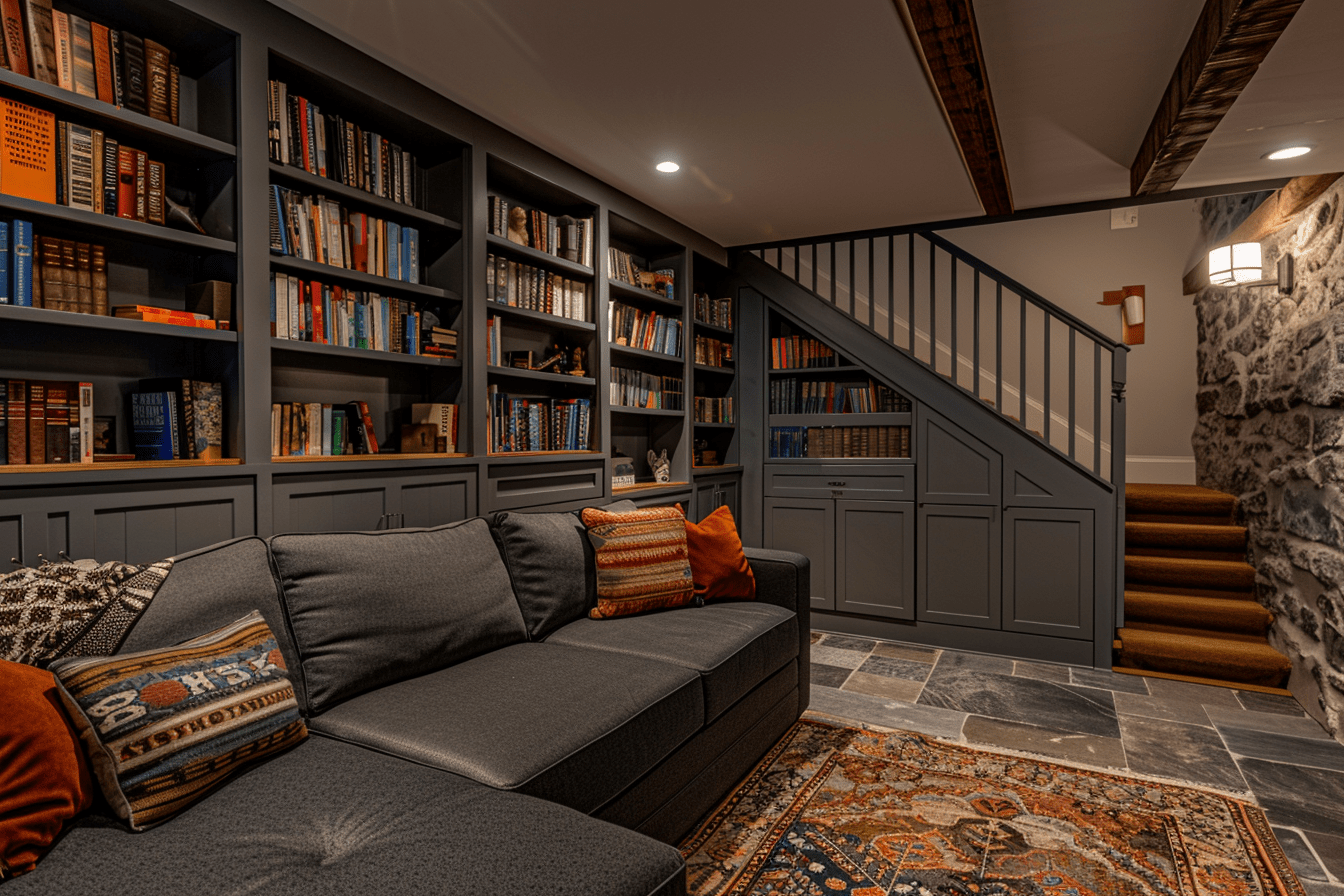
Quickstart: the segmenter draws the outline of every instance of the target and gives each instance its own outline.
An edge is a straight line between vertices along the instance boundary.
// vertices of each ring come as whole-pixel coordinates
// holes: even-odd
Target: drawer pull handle
[[[829,486],[838,487],[844,487],[847,483],[843,481],[832,481],[827,483]]]

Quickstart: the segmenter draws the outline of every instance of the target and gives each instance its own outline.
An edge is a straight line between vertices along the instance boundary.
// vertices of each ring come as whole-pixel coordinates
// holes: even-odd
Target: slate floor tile
[[[1340,885],[1310,880],[1301,881],[1308,896],[1344,896],[1344,885]]]
[[[837,634],[826,634],[821,643],[826,647],[847,650],[852,650],[867,653],[871,651],[877,643],[875,640]]]
[[[1299,832],[1291,829],[1275,827],[1273,832],[1294,871],[1300,879],[1327,881],[1328,877]]]
[[[1015,661],[1010,658],[950,650],[943,650],[935,666],[940,669],[956,669],[971,672],[993,673],[1008,676],[1012,676]]]
[[[852,672],[852,669],[818,663],[814,659],[811,665],[810,682],[814,685],[837,688],[841,687]]]
[[[1344,772],[1304,768],[1256,759],[1240,759],[1238,765],[1261,806],[1275,825],[1302,829],[1310,840],[1314,832],[1336,835],[1344,829]]]
[[[828,647],[823,640],[821,644],[812,646],[810,652],[812,662],[853,669],[863,664],[868,655],[864,652]]]
[[[1101,689],[1143,695],[1149,694],[1145,677],[1116,673],[1102,669],[1069,667],[1072,684]]]
[[[844,720],[857,721],[897,729],[925,734],[933,737],[958,739],[967,714],[949,710],[906,703],[905,702],[824,687],[813,687],[809,711]]]
[[[1149,693],[1156,697],[1180,699],[1205,705],[1222,706],[1237,708],[1241,706],[1237,699],[1236,692],[1228,688],[1203,685],[1188,682],[1149,677],[1145,679],[1148,686]]]
[[[1078,734],[1119,737],[1113,694],[1105,691],[1019,677],[977,668],[978,663],[948,664],[948,653],[944,655],[934,667],[919,699],[920,703],[1008,721],[1021,722]]]
[[[1333,741],[1330,735],[1311,717],[1304,715],[1296,717],[1245,710],[1231,710],[1221,707],[1205,707],[1204,711],[1215,726],[1220,729],[1232,728],[1266,732],[1294,737]]]
[[[859,671],[873,675],[904,679],[912,681],[925,682],[933,668],[933,664],[895,658],[871,656],[859,667]]]
[[[1031,725],[973,715],[968,717],[963,727],[963,735],[969,743],[1035,753],[1066,761],[1110,768],[1126,768],[1126,756],[1120,739],[1062,732]]]
[[[1070,670],[1067,666],[1016,661],[1014,665],[1013,676],[1060,683],[1070,683]]]
[[[1174,722],[1181,722],[1211,727],[1212,724],[1203,706],[1197,702],[1183,699],[1122,693],[1115,693],[1114,698],[1116,711],[1120,714]]]
[[[1260,731],[1238,728],[1219,729],[1228,750],[1235,756],[1254,758],[1344,772],[1344,745],[1332,740],[1288,736],[1282,733]]]
[[[942,651],[937,649],[899,643],[885,642],[878,642],[873,651],[873,655],[887,657],[912,660],[931,663],[936,661]]]
[[[1172,778],[1229,790],[1244,791],[1249,788],[1215,730],[1201,726],[1122,715],[1119,719],[1129,766],[1135,772]]]
[[[861,668],[850,675],[843,686],[843,690],[912,703],[916,703],[923,686],[923,682],[866,673]]]
[[[1326,869],[1337,880],[1344,881],[1344,831],[1333,833],[1318,832],[1312,831],[1305,834],[1307,840]]]
[[[1284,715],[1295,716],[1305,715],[1305,712],[1296,699],[1286,696],[1247,691],[1236,691],[1237,700],[1248,710],[1265,713],[1275,713]]]

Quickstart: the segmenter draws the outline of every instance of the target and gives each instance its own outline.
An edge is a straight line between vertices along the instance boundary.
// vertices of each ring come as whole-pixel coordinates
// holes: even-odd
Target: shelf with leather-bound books
[[[690,402],[693,430],[693,460],[697,471],[718,468],[738,461],[736,339],[734,327],[736,312],[736,284],[732,273],[721,264],[698,253],[692,255],[692,287],[689,299],[692,335],[690,342],[692,388]]]

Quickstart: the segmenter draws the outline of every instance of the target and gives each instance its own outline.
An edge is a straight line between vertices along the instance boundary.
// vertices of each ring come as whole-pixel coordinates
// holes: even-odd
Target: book
[[[0,464],[8,464],[8,387],[9,381],[5,379],[0,379]]]
[[[8,379],[5,413],[6,419],[6,444],[7,462],[13,465],[26,464],[28,448],[27,423],[27,405],[28,385],[25,379]]]
[[[222,384],[217,382],[193,381],[191,383],[191,393],[194,410],[194,444],[192,456],[205,461],[222,460],[223,422]]]
[[[67,13],[59,10],[53,10],[51,14],[54,38],[55,56],[57,75],[57,86],[67,90],[73,91],[74,87],[73,78],[73,51],[71,40],[69,17]]]
[[[134,150],[134,180],[135,220],[143,222],[147,221],[148,209],[148,156],[144,151]]]
[[[70,207],[91,211],[95,211],[94,180],[94,130],[88,127],[70,123],[65,126],[64,164],[63,169],[65,185],[65,204]]]
[[[71,13],[68,17],[71,38],[73,87],[76,93],[93,98],[98,98],[97,81],[95,69],[94,46],[91,24],[88,20]]]
[[[132,446],[135,460],[173,460],[177,437],[174,416],[175,396],[173,392],[157,391],[153,392],[134,392],[130,394]]]
[[[27,381],[27,433],[28,439],[27,462],[31,464],[40,464],[45,462],[46,454],[46,384],[42,381]]]
[[[0,0],[0,26],[3,30],[4,46],[8,67],[17,74],[27,77],[32,77],[28,59],[28,52],[23,23],[20,0]]]
[[[148,223],[163,225],[165,221],[164,191],[165,181],[164,166],[162,162],[148,161],[146,219]]]
[[[76,300],[76,310],[81,313],[90,314],[94,313],[94,303],[92,291],[92,271],[91,248],[88,243],[75,242]]]
[[[23,0],[23,17],[26,27],[26,36],[33,78],[54,85],[58,84],[58,66],[51,0]]]
[[[144,41],[138,36],[126,31],[121,31],[122,82],[122,103],[126,109],[143,114],[147,113],[147,88]]]
[[[107,103],[115,103],[115,96],[113,82],[110,30],[106,25],[96,22],[90,22],[95,79],[96,98]],[[6,0],[0,0],[1,5]]]
[[[76,258],[76,245],[73,240],[58,240],[60,249],[60,275],[63,282],[64,294],[64,305],[61,310],[69,312],[76,312],[80,310],[78,302],[78,276]]]
[[[62,311],[68,310],[64,274],[61,267],[62,249],[62,241],[58,238],[44,235],[37,237],[34,258],[37,275],[36,279],[40,286],[41,305],[49,310]]]
[[[12,293],[12,284],[9,271],[10,263],[10,222],[0,220],[0,305],[13,304]],[[0,402],[0,417],[3,417],[3,404]],[[4,441],[0,439],[0,445]]]
[[[57,201],[56,186],[58,169],[55,156],[56,134],[56,118],[52,113],[5,98],[0,98],[0,174],[0,192],[51,204]]]
[[[78,420],[77,424],[79,453],[77,462],[84,463],[93,463],[93,384],[81,381],[78,385],[77,412]]]
[[[175,320],[190,323],[209,321],[209,317],[203,314],[182,310],[137,304],[112,306],[113,316],[137,319],[144,319],[148,317],[155,317]]]
[[[113,105],[120,106],[124,105],[124,79],[123,56],[123,45],[121,32],[117,30],[110,30],[108,36],[110,55],[110,69],[112,84]]]
[[[11,225],[10,238],[12,246],[10,265],[11,287],[10,286],[11,301],[17,306],[33,306],[33,237],[32,222],[15,218]]]
[[[33,463],[68,463],[70,458],[70,406],[72,386],[78,389],[75,384],[57,381],[50,381],[43,384],[45,388],[45,414],[44,454],[40,459],[32,460]]]
[[[366,453],[373,454],[379,453],[379,446],[370,410],[367,402],[361,400],[354,403],[358,411],[359,422],[357,426],[362,426],[363,442],[366,448]]]
[[[137,151],[124,145],[118,147],[117,166],[117,180],[116,213],[118,217],[132,220],[136,220],[136,159]]]
[[[164,46],[146,37],[143,41],[144,61],[146,76],[146,98],[147,114],[154,119],[166,122],[171,122],[169,105],[170,99],[171,64],[168,50]]]
[[[107,265],[105,247],[98,244],[90,244],[90,281],[92,301],[92,314],[106,316],[110,314],[108,288]]]
[[[169,122],[174,125],[179,125],[180,91],[180,68],[175,64],[170,66],[169,95]]]

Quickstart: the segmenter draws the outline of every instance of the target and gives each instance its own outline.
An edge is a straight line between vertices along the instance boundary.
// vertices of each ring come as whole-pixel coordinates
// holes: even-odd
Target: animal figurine
[[[648,461],[653,472],[655,481],[659,483],[665,483],[670,482],[670,462],[667,454],[667,450],[663,449],[660,455],[656,455],[651,448],[648,452]]]
[[[657,278],[653,272],[637,271],[636,276],[640,287],[649,291],[657,291]]]
[[[530,241],[528,230],[528,222],[526,209],[515,206],[509,210],[507,234],[507,239],[512,242],[524,246],[530,246]]]

